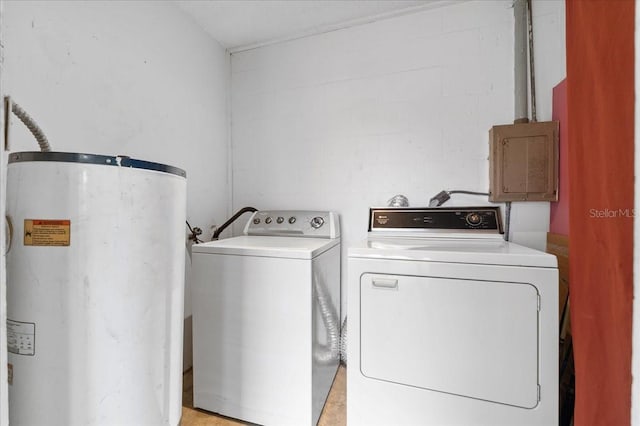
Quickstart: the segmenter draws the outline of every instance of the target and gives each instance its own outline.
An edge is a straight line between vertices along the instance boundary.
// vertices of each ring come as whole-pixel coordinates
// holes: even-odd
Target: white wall
[[[635,168],[634,201],[634,250],[633,254],[634,274],[634,289],[632,329],[632,380],[631,403],[631,426],[640,426],[640,218],[640,186],[637,182],[640,175],[640,104],[638,94],[640,91],[640,34],[637,29],[640,24],[640,1],[636,0],[635,5],[635,20],[636,24],[635,39],[635,122],[634,126],[635,138],[634,148],[635,150],[635,160],[634,164]]]
[[[6,317],[6,273],[5,250],[5,226],[3,222],[0,226],[0,426],[8,426],[8,370],[3,367],[7,365]],[[4,150],[4,112],[4,98],[2,81],[4,72],[4,45],[0,41],[0,221],[4,222],[5,211],[6,165],[6,154]],[[0,40],[3,40],[4,3],[0,2]]]
[[[368,207],[386,205],[388,199],[397,193],[407,195],[413,206],[425,206],[431,196],[443,189],[488,190],[488,131],[493,125],[513,123],[513,12],[510,1],[480,1],[452,5],[232,54],[232,112],[233,208],[249,205],[262,209],[326,209],[338,211],[342,219],[343,247],[366,237]],[[564,2],[534,2],[535,28],[545,32],[535,45],[539,120],[551,119],[551,89],[565,76],[564,39]],[[514,239],[543,249],[549,220],[549,203],[514,203],[512,228]],[[450,204],[484,204],[483,198],[458,196]],[[346,248],[343,252],[343,284],[346,261]]]
[[[4,33],[5,60],[3,90],[31,114],[45,131],[54,150],[128,156],[176,166],[187,170],[188,188],[188,221],[207,230],[215,223],[222,223],[228,215],[228,131],[227,92],[229,76],[229,58],[224,49],[170,2],[11,2],[5,2]],[[37,143],[15,117],[13,123],[12,151],[37,150]],[[190,315],[191,310],[189,286],[187,282],[185,315]]]

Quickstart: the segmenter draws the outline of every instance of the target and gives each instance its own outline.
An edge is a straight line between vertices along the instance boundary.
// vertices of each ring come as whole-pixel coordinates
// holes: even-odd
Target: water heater
[[[54,152],[24,152],[10,154],[7,172],[7,215],[13,232],[7,256],[7,335],[9,355],[9,413],[11,425],[178,425],[181,417],[183,319],[186,198],[186,175],[183,170],[166,165],[117,156]]]

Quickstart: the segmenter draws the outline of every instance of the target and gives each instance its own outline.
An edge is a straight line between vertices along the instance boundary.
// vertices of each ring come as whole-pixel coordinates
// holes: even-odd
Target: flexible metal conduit
[[[347,318],[346,315],[343,321],[340,338],[340,357],[341,361],[345,366],[347,363]]]
[[[52,151],[47,139],[42,129],[37,124],[33,118],[17,103],[13,102],[11,98],[7,96],[5,99],[5,104],[8,111],[12,111],[23,123],[30,131],[36,139],[40,147],[41,151],[46,152]]]
[[[47,139],[42,130],[31,116],[8,96],[4,98],[5,103],[6,115],[5,114],[6,121],[5,125],[6,129],[5,137],[6,139],[5,143],[9,146],[9,111],[13,112],[23,123],[30,131],[37,141],[41,151],[46,152],[52,151]],[[11,247],[13,227],[9,216],[5,216],[6,238],[6,244],[5,255],[8,253]]]

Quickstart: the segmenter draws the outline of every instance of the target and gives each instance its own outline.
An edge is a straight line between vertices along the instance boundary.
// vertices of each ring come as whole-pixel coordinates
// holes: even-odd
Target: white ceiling
[[[233,52],[271,43],[332,30],[399,14],[409,13],[416,10],[451,3],[451,0],[420,0],[414,1],[400,0],[184,0],[178,0],[174,2],[188,14],[206,31],[224,47]]]

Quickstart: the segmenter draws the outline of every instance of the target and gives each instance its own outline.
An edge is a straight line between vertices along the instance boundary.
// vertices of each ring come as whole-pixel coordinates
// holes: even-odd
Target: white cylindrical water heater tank
[[[7,333],[10,372],[9,413],[11,426],[64,425],[178,425],[181,417],[183,316],[186,200],[186,172],[175,167],[123,157],[54,152],[11,153],[7,173],[7,215],[14,229],[7,259]]]

